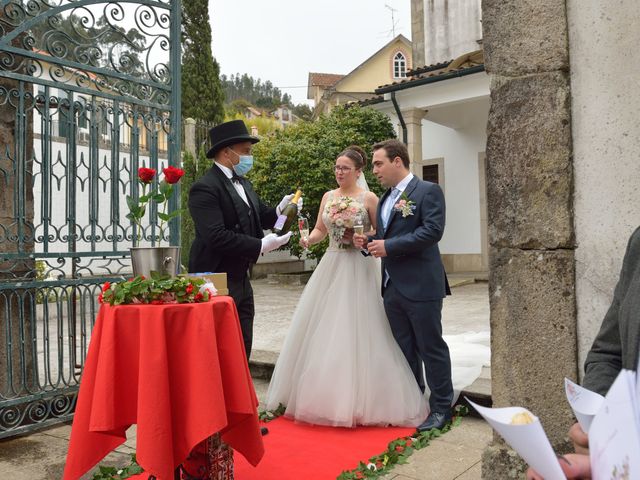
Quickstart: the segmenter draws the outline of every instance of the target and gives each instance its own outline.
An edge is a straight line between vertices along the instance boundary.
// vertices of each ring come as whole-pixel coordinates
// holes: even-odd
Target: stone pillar
[[[426,114],[425,110],[417,109],[410,109],[412,110],[403,111],[402,113],[407,129],[407,146],[411,163],[411,169],[412,173],[422,179],[422,172],[417,170],[421,169],[423,157],[422,144],[422,120]]]
[[[184,150],[190,152],[196,160],[198,156],[196,142],[196,121],[192,118],[186,118],[184,121]]]
[[[538,415],[555,450],[560,451],[567,449],[566,432],[574,420],[564,395],[563,377],[577,377],[576,305],[574,283],[573,179],[569,69],[565,0],[483,0],[485,66],[491,77],[491,106],[487,130],[487,187],[490,258],[489,282],[492,362],[492,394],[494,407],[524,406]],[[494,441],[483,453],[482,478],[520,478],[525,465],[495,434]]]
[[[424,0],[411,0],[411,24],[412,60],[411,68],[418,68],[425,65],[425,25],[424,4]]]

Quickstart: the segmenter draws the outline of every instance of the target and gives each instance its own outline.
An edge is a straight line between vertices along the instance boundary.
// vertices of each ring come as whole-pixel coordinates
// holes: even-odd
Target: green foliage
[[[378,455],[369,458],[367,462],[361,461],[355,469],[348,471],[343,471],[337,478],[337,480],[359,480],[367,478],[372,478],[388,475],[391,469],[397,464],[403,464],[407,463],[409,457],[417,450],[427,447],[432,439],[439,437],[446,433],[452,428],[459,425],[463,416],[467,416],[468,412],[467,406],[457,405],[454,409],[452,421],[448,423],[441,429],[434,429],[404,437],[394,440],[388,444],[386,451]]]
[[[305,104],[297,104],[292,109],[293,114],[303,120],[311,121],[313,116],[313,111],[309,105]]]
[[[140,474],[144,471],[141,466],[137,462],[136,455],[132,454],[130,464],[121,468],[105,466],[99,466],[97,471],[93,475],[92,480],[121,480],[129,478],[134,475]]]
[[[224,95],[219,76],[219,65],[213,57],[211,50],[211,29],[209,21],[208,6],[208,0],[182,0],[182,107],[182,118],[192,118],[220,124],[224,116]]]
[[[151,279],[143,276],[137,276],[126,281],[115,283],[106,282],[103,286],[102,293],[98,301],[112,305],[137,304],[192,303],[207,302],[210,297],[210,291],[205,287],[201,293],[200,288],[208,282],[204,278],[184,277],[172,277],[151,272]]]
[[[389,119],[383,114],[368,108],[355,107],[336,108],[328,115],[323,115],[315,122],[298,122],[265,138],[254,147],[255,165],[249,176],[255,188],[265,203],[276,206],[283,195],[293,192],[298,186],[302,189],[304,197],[304,210],[309,218],[311,228],[315,224],[322,197],[325,192],[336,188],[333,166],[337,156],[343,149],[352,144],[360,145],[368,153],[373,144],[379,141],[395,137],[395,133]],[[370,189],[379,195],[382,190],[368,165],[364,170]],[[327,244],[326,240],[320,244],[311,246],[309,256],[318,258],[323,255]],[[292,254],[300,256],[301,250],[295,238],[288,245]]]
[[[188,202],[189,192],[193,184],[206,173],[212,164],[212,160],[206,158],[206,153],[203,146],[199,151],[197,160],[190,152],[184,152],[183,157],[183,169],[185,173],[181,180],[181,209],[182,213],[181,224],[181,249],[182,265],[187,266],[191,246],[195,238],[195,228],[193,220],[188,209]]]
[[[243,120],[249,132],[251,132],[251,128],[254,126],[258,129],[258,133],[261,137],[272,133],[281,128],[281,124],[271,117],[258,117],[249,119],[240,113],[237,113],[233,115],[228,115],[225,117],[225,121],[238,120]]]
[[[255,79],[246,73],[241,75],[239,74],[229,76],[221,75],[221,82],[227,102],[232,102],[241,99],[251,104],[263,109],[272,110],[283,104],[290,104],[290,98],[288,94],[283,94],[276,86],[275,88],[270,80],[263,83],[260,79]]]
[[[286,406],[280,403],[276,409],[272,411],[266,410],[259,412],[258,417],[261,422],[267,423],[283,415],[286,410]]]

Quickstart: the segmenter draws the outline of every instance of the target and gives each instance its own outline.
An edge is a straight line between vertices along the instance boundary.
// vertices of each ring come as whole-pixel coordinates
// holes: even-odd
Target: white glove
[[[290,203],[294,196],[293,192],[292,194],[286,195],[284,196],[279,204],[276,208],[276,215],[280,215],[283,209]],[[300,197],[297,203],[298,209],[298,211],[301,211],[303,206],[303,199],[304,198]]]
[[[286,244],[289,240],[292,235],[291,230],[285,234],[281,236],[276,235],[275,233],[271,233],[267,235],[261,239],[262,244],[261,249],[261,253],[266,253],[276,249]]]

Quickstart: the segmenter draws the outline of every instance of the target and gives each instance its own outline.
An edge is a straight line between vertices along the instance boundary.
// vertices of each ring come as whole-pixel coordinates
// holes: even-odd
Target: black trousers
[[[451,374],[451,361],[448,347],[442,336],[441,312],[442,308],[442,300],[428,301],[415,301],[407,299],[396,288],[390,280],[384,290],[383,297],[385,310],[394,336],[406,358],[423,393],[425,389],[423,370],[424,363],[427,384],[431,392],[429,401],[432,412],[446,413],[450,411],[453,393]]]
[[[236,305],[238,312],[247,359],[248,360],[250,356],[252,346],[253,328],[253,324],[255,312],[253,291],[247,274],[242,278],[227,278],[229,293]]]

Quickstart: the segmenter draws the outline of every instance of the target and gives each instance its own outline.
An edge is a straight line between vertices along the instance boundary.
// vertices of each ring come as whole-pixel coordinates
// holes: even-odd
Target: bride
[[[286,406],[285,415],[306,423],[346,427],[358,425],[382,425],[417,426],[427,417],[428,407],[405,358],[392,335],[384,310],[380,293],[380,260],[364,256],[348,241],[354,221],[359,218],[366,232],[375,228],[377,197],[366,188],[363,171],[367,159],[364,151],[356,146],[351,146],[339,154],[334,165],[337,188],[324,194],[315,227],[306,241],[300,239],[303,247],[320,242],[329,234],[331,243],[303,292],[296,308],[268,390],[266,406],[270,411],[282,404]]]

